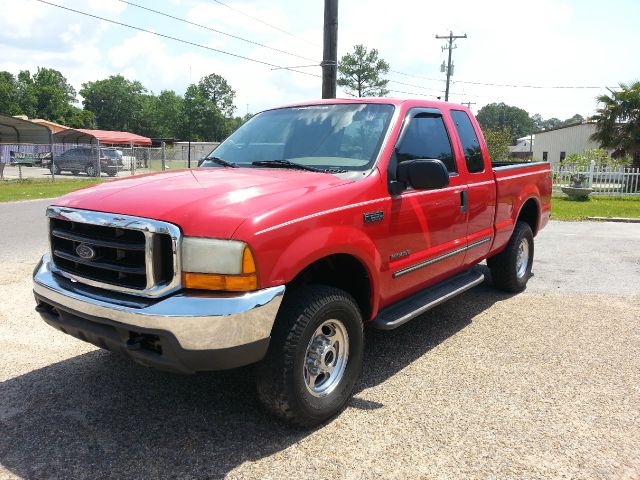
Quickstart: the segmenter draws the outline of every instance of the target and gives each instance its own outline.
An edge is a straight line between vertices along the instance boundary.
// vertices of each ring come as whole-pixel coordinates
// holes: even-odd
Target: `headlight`
[[[237,291],[257,290],[257,274],[253,254],[246,243],[238,241],[202,238],[196,237],[185,237],[182,242],[182,279],[183,287],[193,289]]]

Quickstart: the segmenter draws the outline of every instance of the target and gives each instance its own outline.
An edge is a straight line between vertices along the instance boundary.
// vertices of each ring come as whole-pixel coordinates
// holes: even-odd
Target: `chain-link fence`
[[[93,144],[57,143],[49,145],[15,144],[0,144],[0,174],[7,179],[50,178],[48,179],[83,177],[120,177],[185,168],[196,167],[199,161],[211,152],[217,143],[198,143],[178,142],[172,145],[163,144],[158,147],[126,146],[117,146]]]

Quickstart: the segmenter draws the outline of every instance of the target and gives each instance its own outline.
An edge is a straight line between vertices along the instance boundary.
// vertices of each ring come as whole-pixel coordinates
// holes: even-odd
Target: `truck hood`
[[[320,191],[350,182],[330,174],[293,170],[261,168],[213,168],[209,169],[184,170],[145,175],[107,182],[73,192],[58,199],[55,204],[61,206],[142,217],[166,221],[179,225],[185,235],[230,238],[243,220],[255,215],[260,215],[285,204]]]

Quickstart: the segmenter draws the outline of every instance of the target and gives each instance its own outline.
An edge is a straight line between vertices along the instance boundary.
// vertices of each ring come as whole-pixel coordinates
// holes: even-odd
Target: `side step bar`
[[[423,290],[380,311],[370,325],[375,328],[385,330],[390,330],[398,327],[438,305],[470,289],[484,281],[484,274],[476,270],[469,270],[453,277],[433,286]]]

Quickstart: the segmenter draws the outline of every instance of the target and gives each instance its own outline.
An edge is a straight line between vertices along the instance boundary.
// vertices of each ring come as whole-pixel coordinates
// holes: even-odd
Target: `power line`
[[[226,55],[271,67],[276,67],[285,69],[294,72],[315,77],[320,77],[320,75],[300,71],[263,61],[237,54],[225,51],[172,36],[156,32],[140,27],[123,23],[117,21],[67,7],[49,2],[45,0],[35,0],[41,3],[45,4],[86,16],[135,30],[154,35],[171,40],[205,49]]]
[[[390,68],[390,72],[405,76],[423,79],[427,80],[432,81],[444,82],[446,80],[435,78],[431,78],[413,74],[410,74],[405,72],[401,72],[396,70],[391,70]]]
[[[593,89],[612,88],[616,87],[589,86],[552,86],[530,85],[506,84],[486,83],[482,82],[466,81],[454,80],[453,83],[458,83],[478,85],[503,87],[518,88],[548,89]]]
[[[469,84],[485,86],[495,86],[500,87],[521,88],[548,89],[591,89],[614,88],[618,87],[594,86],[559,86],[553,85],[549,86],[541,85],[513,84],[506,84],[483,82],[456,80],[452,80],[452,84]],[[396,70],[388,70],[392,73],[400,75],[432,81],[438,81],[443,82],[447,80],[442,79],[432,78],[414,74],[407,73]]]
[[[235,35],[227,33],[211,27],[194,22],[163,12],[134,3],[127,0],[118,0],[122,3],[166,17],[194,26],[227,36],[231,38],[255,45],[302,59],[316,62],[316,60],[273,47],[248,39]],[[318,60],[317,65],[321,64]]]
[[[394,80],[388,80],[389,83],[399,84],[400,85],[412,87],[421,89],[426,90],[434,91],[435,92],[443,92],[441,91],[443,90],[426,87],[419,85],[402,82]]]
[[[303,41],[311,45],[321,48],[321,46],[310,41],[304,38],[289,32],[281,28],[266,22],[261,19],[251,15],[236,8],[226,4],[219,0],[213,0],[213,1],[242,15],[252,19],[267,26],[280,32]]]

